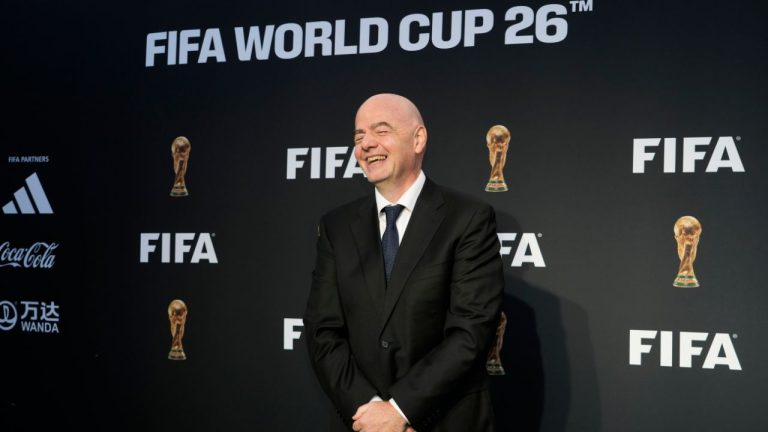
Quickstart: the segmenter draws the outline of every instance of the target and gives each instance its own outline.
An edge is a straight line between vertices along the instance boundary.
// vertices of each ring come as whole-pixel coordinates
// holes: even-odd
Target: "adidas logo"
[[[2,207],[3,214],[37,214],[54,214],[36,172],[33,174],[26,178],[26,186],[31,194],[31,198],[24,186],[18,189],[14,194],[14,198]],[[31,202],[34,202],[34,208]],[[37,206],[37,212],[35,209]]]

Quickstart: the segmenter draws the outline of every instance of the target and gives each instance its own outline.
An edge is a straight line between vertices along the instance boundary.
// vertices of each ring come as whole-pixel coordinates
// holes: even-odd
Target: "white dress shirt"
[[[399,236],[399,243],[401,243],[417,200],[422,190],[426,180],[426,177],[422,170],[416,180],[400,198],[396,203],[390,203],[376,188],[375,195],[379,219],[380,237],[383,237],[386,226],[386,216],[382,209],[387,206],[399,204],[405,206],[399,215],[396,224],[397,229]]]

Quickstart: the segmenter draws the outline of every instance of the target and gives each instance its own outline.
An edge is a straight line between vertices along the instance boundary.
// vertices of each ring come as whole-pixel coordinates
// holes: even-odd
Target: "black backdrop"
[[[766,347],[764,342],[766,293],[761,268],[765,255],[767,113],[765,8],[756,2],[594,2],[589,12],[563,1],[568,34],[561,42],[504,45],[505,10],[518,5],[538,11],[549,2],[446,2],[360,5],[355,2],[209,3],[174,2],[55,5],[37,1],[15,6],[2,18],[6,44],[0,206],[12,200],[30,174],[37,173],[55,214],[0,214],[0,243],[23,249],[37,242],[57,243],[53,268],[0,267],[0,321],[0,353],[6,378],[1,402],[10,430],[29,426],[29,413],[67,409],[50,421],[90,429],[130,426],[139,430],[318,430],[327,417],[327,404],[310,370],[302,337],[285,350],[285,320],[301,317],[309,287],[317,219],[325,211],[372,190],[361,175],[343,179],[348,153],[332,179],[324,175],[327,148],[351,146],[354,111],[367,96],[384,91],[406,95],[420,107],[430,133],[425,172],[436,181],[488,201],[496,208],[500,233],[517,234],[505,256],[507,328],[502,356],[507,375],[492,379],[500,430],[545,431],[765,430]],[[382,17],[389,23],[389,45],[380,53],[239,61],[233,28],[346,19],[348,44],[355,44],[359,18]],[[407,52],[398,46],[398,24],[405,15],[487,8],[495,15],[493,30],[477,36],[475,46]],[[227,62],[215,62],[169,65],[161,54],[153,67],[145,67],[148,33],[189,29],[220,29]],[[146,264],[140,262],[140,233],[209,233],[219,262],[161,263],[160,242]],[[679,262],[672,227],[679,216],[693,215],[704,225],[695,266],[701,288],[672,288]],[[484,193],[489,170],[484,134],[494,124],[504,124],[512,133],[505,172],[509,193]],[[166,360],[171,341],[166,307],[176,297],[190,307],[184,340],[187,361]],[[172,199],[171,141],[184,134],[193,146],[186,179],[191,196]],[[630,364],[630,330],[672,331],[672,367],[661,366],[661,335],[641,342],[651,348],[638,366]],[[39,332],[21,328],[26,301],[58,306],[57,332]],[[736,350],[741,371],[724,365],[702,368],[716,334],[724,334]],[[731,140],[744,169],[705,170],[719,142]],[[293,180],[286,176],[291,148],[320,148],[320,178],[313,180],[309,149]],[[680,336],[687,331],[707,333],[690,368],[680,366]],[[633,147],[640,138],[662,138],[643,173],[633,173]],[[713,137],[692,172],[682,172],[686,137]],[[512,262],[525,233],[539,246],[545,266]],[[664,138],[675,138],[676,172],[664,172]],[[47,156],[47,161],[28,162],[25,156]],[[520,256],[535,255],[531,245]]]

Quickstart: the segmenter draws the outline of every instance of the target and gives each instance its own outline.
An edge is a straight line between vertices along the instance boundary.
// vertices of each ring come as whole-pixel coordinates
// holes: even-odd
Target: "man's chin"
[[[376,176],[366,175],[367,178],[369,182],[375,185],[379,185],[383,182],[387,180],[388,176]]]

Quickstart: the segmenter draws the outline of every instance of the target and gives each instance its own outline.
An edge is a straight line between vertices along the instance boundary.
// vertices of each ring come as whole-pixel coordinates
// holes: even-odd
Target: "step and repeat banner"
[[[128,427],[138,430],[321,430],[333,414],[312,372],[306,352],[302,319],[314,262],[317,221],[324,212],[373,191],[353,156],[353,119],[358,106],[373,93],[390,92],[408,96],[420,109],[429,133],[424,172],[436,182],[488,202],[495,208],[505,277],[505,318],[488,365],[499,431],[766,431],[768,295],[762,269],[767,257],[768,65],[765,8],[756,2],[511,1],[370,3],[348,2],[212,3],[17,5],[4,27],[9,48],[0,177],[0,355],[3,367],[2,408],[10,431],[44,420],[89,429]]]

